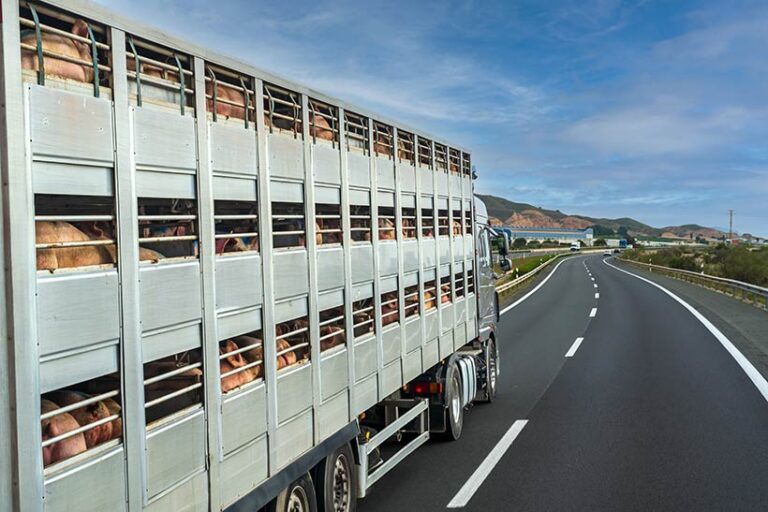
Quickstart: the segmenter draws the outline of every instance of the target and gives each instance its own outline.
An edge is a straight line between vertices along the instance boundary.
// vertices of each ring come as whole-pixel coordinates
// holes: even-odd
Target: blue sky
[[[384,2],[283,0],[279,2],[218,1],[213,9],[208,0],[97,0],[133,18],[148,20],[156,27],[414,125],[471,148],[480,176],[476,190],[560,211],[596,216],[630,216],[655,226],[691,223],[727,228],[727,209],[735,209],[735,229],[768,237],[768,3],[764,1],[605,0],[447,1],[410,2],[397,0]]]

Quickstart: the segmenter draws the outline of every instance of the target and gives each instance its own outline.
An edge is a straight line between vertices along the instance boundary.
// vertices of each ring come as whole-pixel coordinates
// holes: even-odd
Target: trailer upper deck
[[[18,484],[14,505],[25,510],[159,509],[182,506],[219,509],[229,505],[356,420],[357,416],[477,336],[472,178],[470,155],[460,148],[239,62],[139,26],[92,4],[78,1],[3,2],[3,49],[2,173],[7,313],[12,359],[0,361],[8,370],[13,435],[2,448],[16,454],[11,473]]]

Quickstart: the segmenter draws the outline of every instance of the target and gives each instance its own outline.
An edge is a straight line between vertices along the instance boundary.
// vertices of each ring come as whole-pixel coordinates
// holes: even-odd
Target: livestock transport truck
[[[493,401],[498,373],[497,308],[487,212],[474,198],[470,154],[464,149],[234,60],[166,36],[82,1],[23,2],[2,0],[2,59],[0,135],[2,262],[0,385],[0,509],[29,511],[200,510],[351,510],[377,480],[433,434],[459,438],[465,409],[474,401]]]

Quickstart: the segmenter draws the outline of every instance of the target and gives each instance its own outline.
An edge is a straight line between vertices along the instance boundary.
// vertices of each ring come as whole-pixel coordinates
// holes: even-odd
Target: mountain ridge
[[[520,203],[492,195],[476,194],[485,203],[491,220],[501,224],[520,227],[553,227],[583,229],[591,227],[595,230],[595,237],[624,233],[631,236],[642,236],[676,238],[694,238],[698,236],[706,238],[720,238],[726,234],[717,229],[696,224],[686,224],[657,228],[641,222],[630,217],[610,218],[601,218],[575,214],[568,214],[558,210],[545,209],[526,203]]]

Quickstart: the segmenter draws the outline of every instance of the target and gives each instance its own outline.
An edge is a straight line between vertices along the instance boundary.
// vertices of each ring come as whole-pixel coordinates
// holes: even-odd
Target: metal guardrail
[[[768,310],[768,288],[763,287],[731,279],[717,277],[691,271],[667,267],[620,258],[620,261],[663,274],[676,279],[694,284],[719,292],[755,306],[761,309]]]
[[[606,247],[589,247],[587,248],[583,248],[579,251],[570,251],[570,249],[562,250],[554,256],[535,268],[521,276],[496,287],[496,292],[500,294],[505,292],[519,285],[529,279],[542,270],[553,261],[565,256],[576,255],[584,253],[601,252],[606,250]]]

